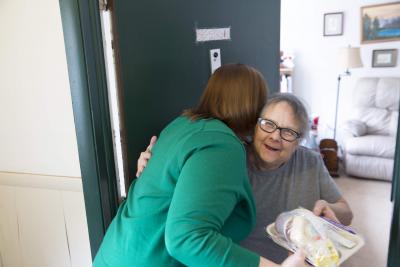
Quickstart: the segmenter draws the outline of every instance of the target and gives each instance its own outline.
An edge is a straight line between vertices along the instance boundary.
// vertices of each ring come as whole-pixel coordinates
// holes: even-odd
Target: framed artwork
[[[344,13],[342,12],[338,12],[334,13],[328,13],[324,14],[324,22],[323,35],[326,36],[335,36],[342,35],[343,33],[343,21]]]
[[[373,50],[372,61],[372,67],[395,67],[397,62],[397,49],[384,49],[382,50]]]
[[[361,7],[361,43],[369,43],[378,42],[393,41],[400,40],[400,2],[395,2],[386,4],[374,5]]]

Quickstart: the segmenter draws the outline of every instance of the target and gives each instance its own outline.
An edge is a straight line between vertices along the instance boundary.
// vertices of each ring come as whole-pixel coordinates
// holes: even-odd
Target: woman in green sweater
[[[246,166],[246,155],[240,137],[248,135],[256,122],[259,113],[265,102],[267,92],[264,79],[260,73],[251,67],[240,64],[230,64],[219,68],[211,77],[197,107],[186,111],[163,130],[153,150],[153,156],[139,179],[131,185],[126,201],[122,203],[115,218],[110,225],[94,261],[93,267],[164,266],[264,266],[277,266],[271,262],[236,244],[248,235],[255,224],[255,209],[252,191],[248,181]],[[300,255],[295,255],[286,260],[285,266],[303,266],[304,258]]]

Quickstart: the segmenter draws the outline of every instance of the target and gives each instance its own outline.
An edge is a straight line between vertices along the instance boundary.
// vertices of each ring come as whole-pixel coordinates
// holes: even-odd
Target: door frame
[[[107,228],[117,211],[119,202],[113,146],[112,134],[105,64],[99,6],[98,0],[88,0],[84,1],[74,0],[59,0],[66,53],[77,141],[87,221],[92,258],[94,258],[97,252]]]
[[[107,228],[118,208],[118,195],[114,159],[111,126],[109,112],[107,87],[102,38],[99,5],[98,0],[81,1],[77,0],[59,0],[64,35],[73,108],[76,129],[86,211],[92,256],[94,258]],[[390,236],[388,260],[387,267],[393,267],[400,266],[400,259],[397,254],[400,249],[400,168],[400,125],[399,123],[397,134],[392,187],[392,198],[394,205]]]

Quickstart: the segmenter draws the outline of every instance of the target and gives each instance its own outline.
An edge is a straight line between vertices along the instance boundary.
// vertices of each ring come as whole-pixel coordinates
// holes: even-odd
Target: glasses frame
[[[279,130],[280,138],[288,142],[293,142],[300,138],[301,138],[301,133],[298,132],[292,129],[283,127],[279,127],[274,121],[268,119],[262,118],[258,118],[258,119],[257,123],[261,130],[268,133],[272,133],[276,131],[277,130]],[[286,138],[282,136],[282,130],[284,130],[292,132],[295,134],[295,139],[293,140],[287,140]],[[268,131],[262,128],[261,124],[263,121],[267,121],[274,125],[275,127],[272,131]]]

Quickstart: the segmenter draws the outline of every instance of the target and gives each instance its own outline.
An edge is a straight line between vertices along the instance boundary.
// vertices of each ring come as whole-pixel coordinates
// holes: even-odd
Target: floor
[[[386,267],[392,211],[393,207],[392,202],[390,202],[391,186],[390,182],[363,179],[350,177],[342,175],[335,179],[344,196],[349,202],[354,214],[352,226],[363,236],[366,242],[364,247],[340,266],[344,267]]]

